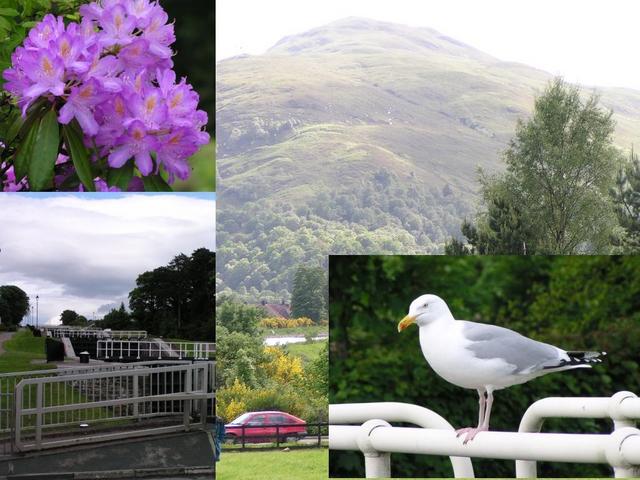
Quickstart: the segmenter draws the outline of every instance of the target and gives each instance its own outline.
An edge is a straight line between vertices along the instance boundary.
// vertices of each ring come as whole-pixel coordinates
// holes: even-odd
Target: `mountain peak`
[[[436,54],[451,55],[484,60],[495,60],[494,58],[472,47],[440,33],[432,28],[424,27],[414,27],[362,17],[350,16],[301,33],[285,37],[268,50],[267,54],[284,55],[307,55],[337,53],[355,53],[359,54],[376,53],[382,51],[409,54]]]

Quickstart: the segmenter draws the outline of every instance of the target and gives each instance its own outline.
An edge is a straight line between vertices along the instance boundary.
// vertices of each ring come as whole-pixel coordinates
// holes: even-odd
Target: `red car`
[[[287,413],[278,411],[261,411],[259,412],[249,412],[242,415],[231,422],[225,425],[226,434],[226,438],[236,441],[241,441],[243,436],[248,440],[254,440],[266,441],[270,439],[278,438],[283,441],[290,437],[302,437],[307,435],[306,426],[306,421]]]

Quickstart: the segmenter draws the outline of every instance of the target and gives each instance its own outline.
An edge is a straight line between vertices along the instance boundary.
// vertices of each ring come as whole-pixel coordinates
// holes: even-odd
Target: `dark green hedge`
[[[638,346],[640,342],[640,257],[551,257],[333,256],[330,261],[330,403],[396,401],[422,405],[439,413],[457,428],[476,424],[477,418],[477,393],[448,384],[431,370],[422,356],[415,326],[399,335],[396,330],[397,322],[405,315],[412,300],[423,293],[435,293],[447,301],[455,317],[505,326],[533,338],[569,349],[597,349],[609,352],[605,363],[594,368],[553,374],[496,393],[491,425],[493,430],[516,431],[527,406],[541,398],[551,396],[608,396],[621,390],[639,391]],[[453,473],[447,458],[393,454],[392,475],[396,477],[448,477]],[[538,468],[539,477],[611,476],[607,466],[541,463]],[[608,432],[612,429],[609,420],[563,420],[546,421],[543,430],[548,432]],[[330,471],[332,477],[364,476],[362,456],[354,452],[331,452]],[[473,460],[477,477],[514,477],[514,461]]]

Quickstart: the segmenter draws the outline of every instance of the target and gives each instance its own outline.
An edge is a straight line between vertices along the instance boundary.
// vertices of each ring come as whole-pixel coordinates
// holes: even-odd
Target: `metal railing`
[[[156,339],[143,340],[145,341],[123,340],[98,340],[97,345],[97,358],[108,360],[115,359],[119,360],[130,359],[140,360],[145,359],[215,359],[215,343],[197,342],[167,342]]]
[[[131,364],[132,368],[117,368],[112,371],[104,371],[24,378],[15,385],[14,399],[15,423],[12,443],[18,451],[26,451],[157,434],[188,430],[194,425],[205,428],[207,417],[213,415],[213,362],[197,362],[142,367],[138,364]]]
[[[328,434],[328,423],[315,423],[297,424],[294,423],[290,424],[269,424],[257,426],[249,425],[239,425],[233,428],[239,430],[239,434],[236,432],[227,432],[225,435],[225,441],[234,443],[239,445],[239,449],[244,450],[249,445],[265,449],[272,448],[280,448],[281,444],[289,442],[292,438],[296,444],[287,444],[288,447],[296,448],[321,447]],[[302,444],[298,443],[303,439],[310,440]],[[305,428],[303,432],[299,430],[301,427]],[[297,429],[294,433],[290,429]]]
[[[157,361],[141,362],[133,364],[110,363],[84,366],[62,367],[51,369],[9,373],[0,374],[0,454],[9,454],[12,450],[12,444],[15,422],[15,387],[21,380],[48,377],[57,377],[106,372],[113,372],[122,370],[145,369],[192,363],[187,361]],[[214,365],[210,365],[210,375],[213,375]],[[212,383],[209,390],[213,391]]]
[[[329,448],[336,450],[355,450],[364,453],[366,478],[381,478],[390,476],[390,453],[405,453],[450,456],[455,478],[471,478],[475,475],[469,457],[516,460],[517,478],[532,478],[536,476],[536,461],[609,464],[613,469],[615,477],[637,477],[640,473],[640,430],[635,428],[635,420],[640,419],[640,400],[632,392],[620,392],[611,397],[581,398],[547,398],[534,403],[523,416],[519,432],[482,432],[465,445],[456,435],[452,426],[435,412],[422,407],[400,403],[376,403],[329,405]],[[538,433],[544,420],[549,417],[595,418],[610,418],[615,422],[612,434],[580,434]],[[389,422],[400,422],[418,425],[423,428],[392,427]]]
[[[147,331],[141,330],[105,330],[97,328],[86,328],[63,326],[53,326],[49,327],[44,327],[41,329],[46,336],[50,336],[56,338],[61,338],[65,337],[72,338],[119,339],[142,339],[147,337]]]

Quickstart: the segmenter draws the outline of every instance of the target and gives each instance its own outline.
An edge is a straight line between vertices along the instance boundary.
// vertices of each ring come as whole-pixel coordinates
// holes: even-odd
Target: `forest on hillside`
[[[449,187],[437,189],[422,186],[415,178],[400,178],[384,169],[374,172],[358,187],[317,193],[311,200],[300,205],[277,201],[249,199],[255,192],[224,186],[224,199],[247,200],[241,207],[220,209],[218,213],[219,245],[218,292],[225,293],[235,292],[239,297],[250,299],[263,298],[277,301],[289,297],[296,267],[305,263],[326,266],[326,256],[330,254],[403,253],[429,253],[441,251],[446,240],[460,233],[460,219],[472,213],[472,208]]]

